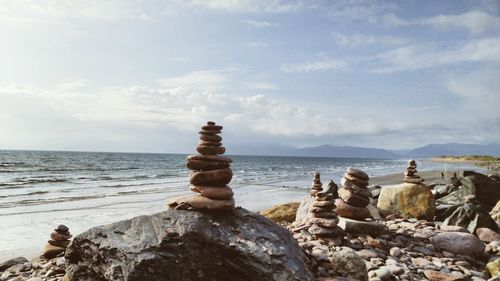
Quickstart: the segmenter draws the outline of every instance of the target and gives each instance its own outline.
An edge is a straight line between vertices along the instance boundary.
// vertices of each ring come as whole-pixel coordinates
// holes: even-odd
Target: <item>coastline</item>
[[[174,195],[159,193],[127,196],[115,201],[107,201],[102,198],[89,201],[87,207],[74,208],[73,202],[65,202],[57,204],[56,208],[47,209],[42,211],[22,213],[14,215],[3,216],[2,219],[6,225],[13,225],[10,233],[0,244],[0,261],[6,260],[15,256],[24,256],[28,258],[34,257],[40,254],[41,249],[48,238],[51,228],[59,224],[64,224],[69,226],[74,236],[94,226],[106,224],[142,215],[150,215],[165,210],[165,201],[169,198],[190,194],[189,189],[184,192],[180,192]],[[254,184],[233,188],[237,205],[254,212],[258,212],[279,204],[291,202],[300,202],[308,192],[311,183],[309,178],[299,180],[283,181],[266,184]],[[370,184],[384,186],[402,183],[404,173],[391,173],[378,176],[373,176],[370,180]],[[418,171],[424,179],[426,184],[438,183],[442,180],[440,170]],[[21,238],[25,231],[34,232],[29,243],[23,242]],[[449,178],[453,175],[453,171],[447,171],[444,178]],[[322,178],[324,186],[328,184],[329,177]],[[334,178],[335,183],[340,184],[338,180]]]

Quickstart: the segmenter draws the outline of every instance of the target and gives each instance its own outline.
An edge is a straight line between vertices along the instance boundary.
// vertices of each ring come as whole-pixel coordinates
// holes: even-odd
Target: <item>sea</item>
[[[39,255],[53,228],[60,224],[66,224],[74,235],[96,226],[141,215],[151,214],[164,210],[166,200],[178,196],[190,194],[188,179],[190,172],[185,166],[186,154],[105,153],[98,152],[30,151],[0,150],[0,261],[16,256],[32,257]],[[230,185],[234,189],[236,204],[253,211],[263,210],[273,205],[293,201],[299,201],[306,195],[311,183],[313,172],[320,172],[324,184],[331,179],[338,183],[343,173],[351,166],[366,171],[371,177],[389,174],[400,173],[404,170],[407,159],[393,160],[379,159],[301,157],[251,156],[229,156],[233,161],[231,166],[234,175]],[[419,163],[419,170],[443,170],[443,164],[427,161]],[[464,169],[472,167],[447,165],[448,169]]]

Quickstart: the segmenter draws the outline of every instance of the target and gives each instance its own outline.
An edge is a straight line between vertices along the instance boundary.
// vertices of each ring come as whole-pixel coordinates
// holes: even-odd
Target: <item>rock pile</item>
[[[335,186],[330,183],[328,189],[316,193],[314,201],[310,210],[310,216],[308,220],[308,224],[311,225],[308,230],[308,232],[320,238],[323,237],[333,237],[338,236],[339,230],[338,226],[339,219],[334,209],[336,208],[334,195],[332,193]],[[317,175],[319,179],[319,173],[316,173],[315,180]]]
[[[364,219],[370,217],[369,211],[366,207],[370,202],[371,192],[367,189],[369,177],[366,173],[360,170],[348,167],[347,172],[341,180],[342,186],[338,191],[340,198],[336,200],[337,212],[340,216],[353,219]]]
[[[417,165],[415,161],[416,160],[409,160],[407,166],[404,179],[403,181],[407,183],[413,183],[418,184],[424,182],[424,178],[423,180],[420,176],[416,175],[417,171]]]
[[[227,185],[232,179],[232,171],[230,168],[231,159],[219,155],[224,153],[225,149],[221,144],[222,139],[219,135],[223,127],[214,123],[209,121],[206,125],[201,127],[200,136],[200,142],[196,149],[201,154],[197,155],[192,155],[187,158],[187,168],[194,171],[190,177],[191,190],[200,194],[198,195],[193,195],[174,199],[167,204],[170,208],[179,209],[216,210],[229,210],[234,208],[235,204],[232,189]]]
[[[322,185],[320,178],[320,173],[316,172],[314,175],[314,176],[311,188],[309,193],[311,196],[315,196],[317,193],[323,190]]]
[[[50,235],[51,240],[48,240],[48,244],[43,248],[43,253],[42,255],[46,258],[51,259],[57,256],[62,253],[64,253],[69,244],[72,237],[67,226],[63,225],[59,225]]]

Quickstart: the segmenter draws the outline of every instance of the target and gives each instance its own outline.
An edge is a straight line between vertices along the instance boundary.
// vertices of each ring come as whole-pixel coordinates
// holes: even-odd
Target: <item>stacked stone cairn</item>
[[[223,127],[214,123],[209,121],[206,125],[201,127],[200,136],[200,142],[196,149],[201,154],[188,156],[187,161],[187,168],[194,171],[190,177],[191,190],[200,194],[177,198],[167,203],[168,206],[175,209],[215,210],[229,210],[234,208],[235,204],[232,189],[227,185],[232,179],[232,171],[230,168],[231,159],[219,155],[225,153],[225,149],[222,145],[221,131]]]
[[[336,236],[338,233],[338,227],[337,227],[339,220],[337,213],[333,210],[336,208],[335,203],[335,198],[333,194],[334,189],[336,188],[336,184],[332,184],[333,180],[328,186],[327,190],[320,191],[315,194],[314,202],[309,210],[310,214],[307,224],[310,225],[308,232],[316,236],[317,238],[332,237]],[[316,174],[315,177],[316,180]]]
[[[341,180],[342,188],[338,189],[338,193],[340,198],[336,200],[337,212],[340,216],[357,220],[371,217],[369,211],[366,207],[370,202],[371,192],[367,189],[369,177],[365,172],[349,167]]]
[[[320,173],[316,172],[314,175],[312,185],[309,194],[312,196],[314,196],[319,192],[323,190],[322,185],[322,183],[320,179]]]
[[[404,179],[403,181],[407,183],[411,183],[418,184],[424,182],[424,178],[423,180],[420,176],[416,175],[417,171],[417,165],[415,161],[416,160],[409,160],[407,166]]]
[[[65,252],[65,250],[68,246],[72,237],[68,227],[64,225],[59,225],[50,235],[51,240],[48,240],[48,244],[43,248],[43,256],[48,259],[52,259],[60,254]]]

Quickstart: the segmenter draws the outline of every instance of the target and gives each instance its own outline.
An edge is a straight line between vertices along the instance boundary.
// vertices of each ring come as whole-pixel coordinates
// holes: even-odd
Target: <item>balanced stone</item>
[[[337,209],[336,210],[339,215],[345,217],[353,219],[364,219],[370,217],[370,212],[366,207],[370,204],[371,192],[366,188],[369,184],[369,176],[361,170],[349,167],[341,180],[343,187],[338,190],[338,193],[340,198],[336,200]]]
[[[51,239],[44,247],[42,251],[42,255],[47,259],[51,259],[65,252],[65,250],[69,244],[72,237],[68,227],[64,225],[59,225],[50,235]]]
[[[417,171],[417,165],[415,161],[416,160],[409,160],[407,166],[406,170],[404,174],[405,174],[403,181],[407,183],[411,183],[418,184],[424,182],[424,178],[423,180],[420,176],[416,175]]]
[[[232,190],[227,184],[231,181],[233,174],[230,167],[231,159],[219,155],[225,153],[225,147],[222,146],[220,134],[223,127],[210,121],[199,130],[200,141],[196,149],[199,155],[192,155],[187,157],[187,168],[194,171],[190,176],[191,191],[199,193],[198,195],[185,196],[167,201],[167,206],[171,208],[178,209],[213,210],[229,210],[235,208],[235,203],[233,197],[234,194]]]
[[[199,193],[203,196],[213,199],[228,199],[232,198],[234,194],[231,188],[227,186],[222,187],[204,186],[191,186],[191,190]]]
[[[321,191],[317,190],[314,196],[314,201],[311,208],[309,210],[309,217],[307,223],[309,227],[307,231],[318,238],[330,237],[334,237],[338,234],[337,225],[339,220],[337,215],[334,210],[336,208],[334,200],[336,199],[333,193],[337,189],[336,185],[332,180],[326,189]],[[315,173],[315,179],[319,179],[319,173]]]
[[[323,190],[322,185],[320,178],[320,175],[317,171],[314,175],[314,176],[310,192],[308,193],[312,196],[313,196],[320,191],[322,191]]]

